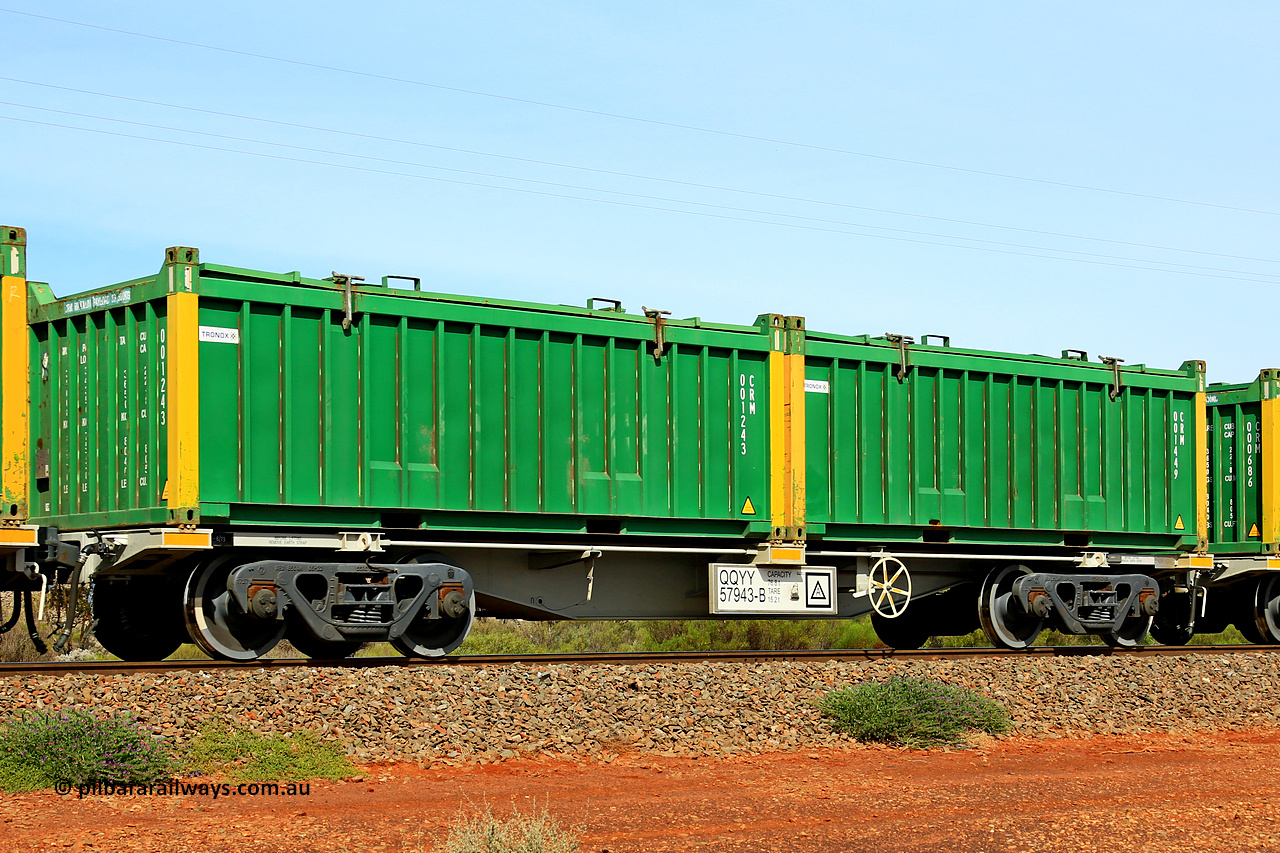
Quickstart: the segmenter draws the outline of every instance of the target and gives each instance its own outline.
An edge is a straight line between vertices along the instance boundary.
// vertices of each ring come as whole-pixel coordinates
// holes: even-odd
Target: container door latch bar
[[[1111,368],[1113,376],[1112,386],[1109,393],[1111,401],[1116,401],[1120,394],[1123,387],[1122,377],[1120,371],[1120,365],[1125,360],[1119,358],[1100,356],[1100,361]]]
[[[895,369],[895,377],[901,383],[905,381],[909,366],[908,353],[909,346],[915,342],[912,337],[898,334],[886,333],[884,337],[891,343],[896,344],[899,352],[899,362]]]
[[[335,284],[343,285],[344,291],[344,299],[343,304],[344,316],[342,324],[344,331],[350,331],[353,319],[353,303],[352,282],[362,282],[366,279],[361,276],[353,276],[332,272],[331,279]]]
[[[642,306],[643,314],[654,322],[654,345],[652,353],[655,362],[660,362],[666,346],[663,315],[671,315],[670,311],[652,309]]]

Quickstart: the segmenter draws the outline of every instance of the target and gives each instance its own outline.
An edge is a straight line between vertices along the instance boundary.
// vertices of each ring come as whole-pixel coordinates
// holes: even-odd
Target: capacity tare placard
[[[835,583],[836,571],[830,567],[776,567],[735,564],[711,564],[710,569],[710,613],[833,615],[837,613]]]

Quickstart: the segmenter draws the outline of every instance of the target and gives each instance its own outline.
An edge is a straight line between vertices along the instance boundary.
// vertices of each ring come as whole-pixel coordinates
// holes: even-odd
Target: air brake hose
[[[67,611],[65,621],[53,644],[54,651],[61,655],[66,652],[71,639],[77,608],[81,573],[90,553],[98,553],[98,546],[90,545],[81,550],[78,561],[72,571],[69,583]]]
[[[23,609],[25,612],[25,620],[29,635],[35,647],[38,654],[44,654],[47,650],[47,646],[39,634],[37,628],[31,594],[31,590],[23,590],[22,595]]]
[[[0,634],[6,633],[16,625],[21,609],[21,600],[19,590],[13,590],[13,603],[11,612],[7,621],[0,625]]]

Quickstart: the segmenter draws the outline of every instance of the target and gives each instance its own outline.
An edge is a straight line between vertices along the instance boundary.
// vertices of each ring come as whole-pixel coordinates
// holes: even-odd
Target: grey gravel
[[[360,761],[487,762],[529,754],[575,754],[610,760],[622,751],[715,756],[849,744],[847,737],[832,731],[816,709],[814,701],[832,689],[896,674],[931,678],[977,690],[1007,707],[1016,733],[1049,738],[1090,734],[1280,726],[1280,655],[1259,653],[1215,656],[1006,658],[958,661],[687,663],[652,665],[584,665],[346,669],[228,670],[126,675],[14,676],[0,679],[0,707],[12,711],[87,707],[102,713],[127,713],[179,744],[209,723],[223,722],[270,734],[309,728],[342,743],[349,755]]]

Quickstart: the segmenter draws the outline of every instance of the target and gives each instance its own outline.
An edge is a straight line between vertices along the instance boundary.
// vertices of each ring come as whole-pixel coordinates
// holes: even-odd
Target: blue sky
[[[1274,317],[1280,276],[1280,113],[1280,7],[1270,3],[545,3],[130,3],[1,0],[0,146],[5,162],[0,221],[29,229],[29,272],[63,294],[148,274],[169,245],[197,245],[205,261],[308,274],[415,275],[435,290],[572,304],[600,295],[711,320],[746,323],[765,312],[804,315],[811,328],[847,333],[949,334],[957,346],[1055,354],[1068,347],[1163,368],[1202,357],[1214,381],[1249,381],[1262,367],[1280,367]],[[14,11],[227,49],[220,51],[18,14]]]

